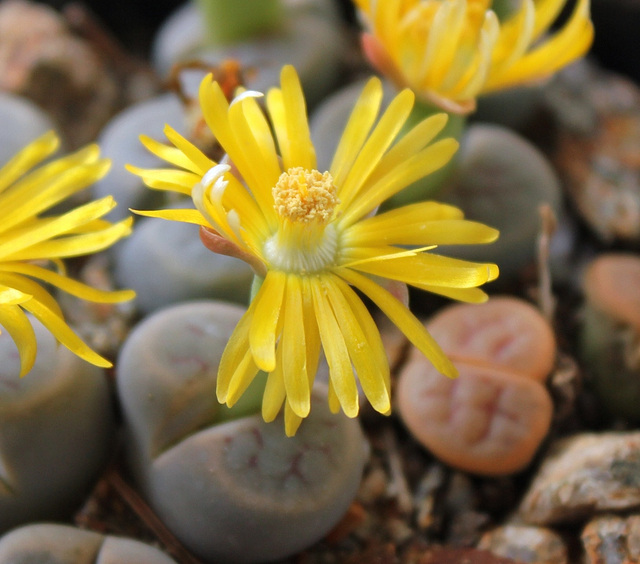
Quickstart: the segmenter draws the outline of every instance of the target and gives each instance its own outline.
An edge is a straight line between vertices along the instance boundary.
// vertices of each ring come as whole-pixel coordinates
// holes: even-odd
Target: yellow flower
[[[589,0],[578,0],[570,20],[556,33],[550,37],[544,36],[568,0],[520,0],[519,5],[500,23],[496,15],[490,8],[491,0],[353,0],[359,8],[368,31],[363,36],[363,48],[374,66],[400,87],[409,86],[425,101],[455,113],[467,113],[475,109],[475,99],[478,95],[543,79],[586,53],[593,39]]]
[[[58,341],[80,357],[95,365],[108,367],[112,364],[89,348],[71,329],[65,321],[61,309],[52,295],[33,279],[58,288],[72,295],[96,302],[111,303],[132,299],[135,294],[131,291],[109,292],[97,290],[67,277],[61,259],[93,253],[104,249],[130,232],[131,219],[114,224],[100,218],[110,211],[116,205],[111,196],[88,203],[60,215],[40,215],[102,177],[110,166],[109,161],[99,158],[99,148],[92,145],[66,157],[55,160],[34,169],[40,163],[49,157],[58,147],[59,141],[54,133],[50,132],[31,143],[12,158],[0,171],[0,324],[15,341],[20,355],[21,377],[32,368],[36,354],[36,336],[25,312],[32,314],[55,336]]]
[[[444,113],[429,118],[395,141],[413,107],[414,95],[409,89],[400,93],[376,123],[383,94],[380,79],[372,78],[365,87],[346,126],[329,171],[319,172],[309,130],[304,99],[296,71],[288,65],[281,73],[282,88],[270,90],[265,100],[274,133],[256,100],[257,92],[243,92],[229,104],[218,84],[209,75],[200,86],[200,101],[206,122],[227,154],[230,164],[216,164],[169,127],[164,129],[174,148],[142,137],[143,144],[158,156],[182,169],[146,170],[128,167],[152,188],[178,191],[191,196],[197,209],[139,212],[145,215],[199,224],[202,238],[225,252],[232,246],[265,280],[231,337],[220,362],[217,385],[218,400],[231,406],[239,399],[260,369],[268,374],[262,405],[263,419],[271,422],[285,404],[285,431],[291,436],[310,409],[310,395],[321,348],[330,368],[329,405],[353,418],[359,412],[356,375],[369,402],[382,414],[390,411],[390,383],[388,362],[375,323],[353,287],[369,297],[445,375],[456,376],[454,367],[409,309],[384,286],[402,283],[465,301],[483,301],[487,296],[476,287],[498,276],[496,265],[471,263],[426,252],[439,244],[491,243],[497,236],[497,230],[466,220],[458,208],[427,201],[373,216],[380,203],[416,180],[443,166],[458,148],[453,138],[430,143],[447,122]]]

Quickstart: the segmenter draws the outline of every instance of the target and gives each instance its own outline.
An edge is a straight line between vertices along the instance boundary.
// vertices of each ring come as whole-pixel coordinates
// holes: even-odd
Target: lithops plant
[[[552,329],[534,307],[517,298],[499,297],[481,305],[461,304],[450,306],[431,319],[426,326],[460,372],[456,379],[444,379],[419,354],[412,353],[399,378],[397,395],[399,415],[415,438],[441,459],[455,467],[477,474],[500,475],[516,472],[529,463],[549,430],[552,414],[552,401],[543,383],[554,366],[556,345]]]
[[[114,425],[110,395],[104,371],[83,361],[64,347],[58,346],[53,336],[38,321],[32,320],[37,340],[37,355],[34,367],[23,378],[19,377],[20,365],[17,347],[6,330],[1,327],[0,340],[0,532],[29,521],[66,517],[82,501],[109,456]]]
[[[135,540],[105,535],[65,525],[44,523],[29,525],[16,529],[0,538],[0,564],[121,564],[125,563],[136,564],[176,564],[173,560],[158,549]]]
[[[167,93],[130,106],[113,117],[101,131],[98,142],[104,155],[112,161],[112,166],[108,175],[96,182],[92,189],[95,197],[113,196],[120,205],[110,213],[112,218],[121,219],[129,216],[128,208],[141,208],[158,202],[159,195],[146,189],[140,180],[126,171],[124,167],[126,162],[139,166],[154,166],[159,164],[159,160],[143,148],[138,137],[143,134],[155,139],[161,139],[164,123],[168,124],[178,131],[184,133],[186,128],[185,109],[176,95]]]
[[[26,145],[53,128],[53,123],[44,112],[33,103],[24,98],[4,92],[0,92],[0,122],[3,126],[0,130],[0,166],[4,165],[7,161]]]
[[[118,284],[135,290],[137,294],[136,306],[142,313],[149,313],[165,306],[187,300],[210,298],[230,300],[236,302],[247,302],[253,276],[251,268],[245,263],[230,257],[210,252],[201,242],[198,236],[198,227],[184,223],[150,220],[145,218],[140,220],[131,236],[114,250],[114,273]]]
[[[249,69],[247,87],[264,92],[278,82],[280,70],[284,64],[292,64],[298,70],[310,103],[315,103],[334,88],[340,76],[340,71],[344,66],[344,55],[349,51],[335,3],[328,0],[261,0],[256,7],[254,0],[203,0],[186,3],[170,16],[158,31],[153,47],[152,60],[160,75],[166,75],[174,64],[191,60],[200,60],[215,64],[226,59],[234,59]],[[193,85],[196,92],[200,77]]]
[[[331,414],[326,401],[326,389],[312,395],[313,410],[292,439],[285,436],[281,420],[266,424],[259,413],[263,382],[255,381],[232,410],[217,403],[215,395],[217,366],[233,328],[244,313],[241,307],[213,301],[180,304],[154,313],[134,329],[122,350],[118,362],[117,387],[126,423],[129,460],[138,486],[162,520],[186,546],[206,561],[241,562],[269,562],[297,552],[324,536],[344,514],[358,489],[368,451],[358,422],[339,414]]]
[[[447,250],[464,259],[473,256],[474,260],[493,261],[500,265],[500,279],[504,282],[514,278],[523,268],[534,260],[537,238],[541,224],[539,206],[547,203],[558,217],[562,209],[560,182],[551,165],[538,149],[518,134],[496,125],[470,125],[463,137],[459,154],[457,167],[450,186],[441,194],[443,199],[461,208],[469,219],[488,223],[500,230],[500,238],[491,246],[467,248],[459,247]]]
[[[591,262],[584,273],[583,285],[585,297],[580,343],[580,357],[599,397],[611,413],[637,423],[640,417],[640,257],[627,253],[606,253]]]

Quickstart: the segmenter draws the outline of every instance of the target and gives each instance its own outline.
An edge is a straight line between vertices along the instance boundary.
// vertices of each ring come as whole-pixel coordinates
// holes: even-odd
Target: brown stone
[[[518,511],[520,517],[527,523],[545,525],[574,522],[599,512],[630,510],[640,506],[640,432],[617,433],[610,432],[599,434],[583,434],[557,441],[544,461],[522,502]]]
[[[584,564],[606,564],[610,563],[623,564],[640,564],[640,515],[635,515],[625,518],[611,515],[607,515],[595,519],[586,525],[582,533],[581,538],[585,552]]]

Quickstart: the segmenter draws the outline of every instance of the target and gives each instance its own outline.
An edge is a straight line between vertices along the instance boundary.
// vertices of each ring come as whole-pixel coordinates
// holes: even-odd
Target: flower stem
[[[383,204],[382,211],[425,200],[432,199],[438,195],[457,166],[457,153],[444,167],[410,185]],[[446,112],[435,106],[417,100],[404,127],[405,132],[432,115]],[[435,140],[451,137],[460,140],[466,126],[466,116],[452,113],[448,113],[449,119],[443,130],[439,133]]]
[[[277,28],[281,21],[283,13],[281,0],[196,0],[205,22],[207,31],[207,40],[209,44],[221,45],[244,40],[263,33],[267,33]]]

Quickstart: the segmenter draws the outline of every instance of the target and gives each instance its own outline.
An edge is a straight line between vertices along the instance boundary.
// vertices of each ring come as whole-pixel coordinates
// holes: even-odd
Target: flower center
[[[274,207],[283,220],[301,223],[309,223],[313,222],[324,223],[329,221],[338,202],[332,176],[327,172],[321,173],[316,170],[309,171],[300,167],[295,167],[281,174],[272,192],[274,199]]]
[[[307,170],[301,167],[295,167],[281,174],[272,191],[275,209],[281,219],[278,231],[265,243],[265,256],[272,266],[284,271],[302,273],[319,272],[335,262],[338,245],[336,230],[331,224],[338,201],[332,175],[328,172],[321,173],[316,170]]]

